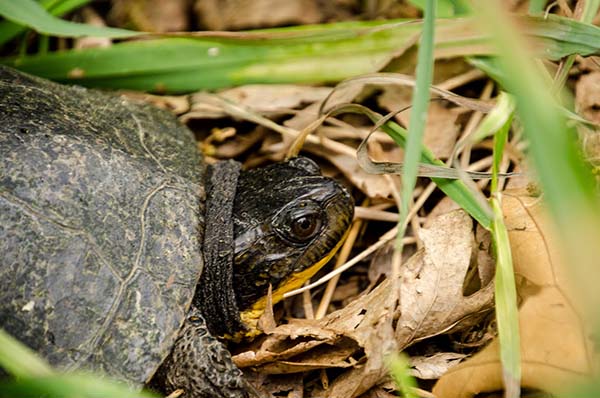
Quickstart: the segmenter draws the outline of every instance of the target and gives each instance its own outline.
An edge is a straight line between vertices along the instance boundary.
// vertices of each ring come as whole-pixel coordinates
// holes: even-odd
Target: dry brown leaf
[[[484,228],[478,225],[476,230],[477,252],[476,250],[477,268],[480,286],[484,286],[493,281],[495,271],[495,262],[491,252],[493,252],[491,234]]]
[[[414,377],[421,379],[428,380],[438,379],[452,367],[465,358],[467,355],[451,352],[443,352],[430,356],[416,356],[410,357],[411,373]]]
[[[214,144],[214,156],[223,159],[228,159],[242,154],[260,142],[263,141],[267,133],[267,129],[261,126],[259,126],[245,134],[236,134],[234,138],[230,139],[218,144]]]
[[[396,331],[396,337],[400,350],[417,341],[455,329],[459,322],[464,326],[468,316],[477,316],[491,308],[493,296],[493,286],[489,284],[468,297],[463,296],[463,283],[468,270],[474,246],[472,219],[463,211],[459,210],[442,215],[433,221],[430,227],[421,229],[419,234],[425,248],[416,253],[407,264],[403,274],[401,287],[398,325]]]
[[[250,372],[245,372],[245,378],[254,386],[261,386],[259,389],[261,398],[280,398],[284,397],[291,398],[300,398],[304,397],[303,390],[302,374],[284,375],[277,375],[275,376],[267,375],[257,372]]]
[[[427,215],[424,224],[426,227],[430,226],[433,221],[440,216],[447,213],[460,209],[460,206],[448,196],[444,196]]]
[[[336,88],[335,91],[328,93],[329,97],[322,98],[322,100],[327,99],[327,109],[321,110],[322,102],[312,104],[300,111],[293,117],[285,121],[283,125],[297,130],[301,130],[320,117],[320,111],[326,112],[336,105],[351,102],[363,92],[365,84],[355,84],[353,85],[348,85],[341,88]]]
[[[395,387],[386,388],[383,386],[376,386],[361,396],[361,398],[397,398],[398,396],[395,391]]]
[[[325,396],[330,398],[345,397],[356,397],[362,394],[386,378],[388,373],[385,363],[385,358],[392,352],[397,351],[397,346],[393,337],[393,331],[389,318],[379,323],[380,324],[368,331],[366,336],[363,332],[363,337],[367,337],[365,344],[366,363],[358,365],[344,373],[335,380],[325,392]]]
[[[526,190],[514,192],[506,192],[503,197],[503,210],[510,240],[515,272],[524,281],[518,285],[518,292],[522,300],[519,315],[521,339],[522,373],[522,386],[546,391],[559,395],[572,383],[584,380],[593,371],[594,355],[586,333],[586,328],[574,303],[567,279],[566,270],[556,249],[559,245],[539,198],[527,196]],[[433,391],[437,397],[472,397],[478,393],[502,390],[502,377],[498,341],[494,340],[490,345],[467,361],[453,368],[439,380]]]

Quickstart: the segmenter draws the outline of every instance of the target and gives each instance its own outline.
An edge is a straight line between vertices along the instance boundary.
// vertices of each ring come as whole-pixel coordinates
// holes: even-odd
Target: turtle
[[[332,178],[322,176],[316,163],[303,156],[251,170],[242,170],[238,162],[222,161],[209,165],[197,147],[195,137],[171,112],[118,95],[75,86],[65,86],[0,66],[0,285],[0,327],[37,352],[52,365],[64,371],[84,369],[99,372],[140,387],[149,385],[166,393],[182,387],[187,397],[243,397],[257,395],[235,365],[222,339],[257,335],[257,322],[269,302],[281,300],[285,292],[301,285],[332,257],[343,240],[353,216],[353,200],[348,190]]]

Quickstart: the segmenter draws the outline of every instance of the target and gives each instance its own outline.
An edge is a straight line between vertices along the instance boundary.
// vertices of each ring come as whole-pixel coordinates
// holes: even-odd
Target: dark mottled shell
[[[144,382],[151,376],[170,350],[192,299],[194,289],[202,270],[201,248],[204,204],[203,178],[205,169],[190,132],[165,111],[99,92],[55,84],[0,67],[0,286],[0,326],[47,358],[52,364],[64,369],[89,368],[102,370],[134,383]]]

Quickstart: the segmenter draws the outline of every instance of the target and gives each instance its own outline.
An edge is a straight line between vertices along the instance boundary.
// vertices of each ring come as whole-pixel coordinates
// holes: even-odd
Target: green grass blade
[[[512,120],[512,107],[505,107],[504,123],[494,136],[494,145],[492,169],[493,177],[491,183],[491,204],[494,215],[491,231],[496,257],[495,290],[495,305],[500,345],[500,357],[502,365],[506,398],[518,398],[520,394],[521,367],[519,323],[516,289],[510,244],[506,227],[503,221],[503,215],[501,207],[501,194],[498,187],[498,174]],[[490,113],[486,118],[499,117]]]
[[[338,81],[348,77],[377,71],[401,50],[412,46],[422,27],[421,21],[395,21],[357,22],[262,30],[260,39],[251,39],[258,32],[250,32],[231,37],[166,38],[116,44],[108,48],[58,52],[42,55],[0,59],[0,62],[49,79],[91,86],[169,92],[186,92],[202,89],[213,89],[249,83],[314,83]],[[541,53],[553,59],[574,53],[591,54],[600,52],[600,28],[559,17],[554,19],[528,18],[522,20],[531,35],[540,45]],[[473,20],[469,18],[437,20],[435,53],[439,56],[451,54],[456,55],[489,54],[492,50],[487,37],[476,32]],[[561,29],[562,35],[555,35],[555,29]],[[464,32],[475,32],[466,37]]]
[[[392,377],[398,388],[398,391],[402,393],[402,397],[407,398],[419,398],[414,392],[417,387],[417,383],[410,373],[410,366],[407,355],[401,354],[395,354],[388,358],[386,362]]]
[[[539,54],[551,60],[557,60],[572,54],[579,54],[583,56],[600,54],[600,28],[590,24],[559,16],[552,14],[545,17],[523,17],[519,18],[519,22],[526,22],[522,25],[524,33],[538,39],[536,46]],[[495,41],[495,36],[491,41]]]
[[[331,31],[332,38],[321,35],[321,40],[299,40],[295,38],[288,40],[226,40],[183,38],[172,38],[123,43],[104,49],[61,52],[44,56],[35,56],[3,61],[24,71],[51,79],[65,82],[72,80],[79,84],[91,86],[174,92],[190,91],[200,89],[213,89],[241,84],[264,83],[335,81],[354,75],[370,72],[388,62],[391,53],[403,43],[410,43],[421,27],[417,24],[403,24],[394,29],[371,30],[363,35],[356,34],[341,38],[338,28]],[[302,28],[298,33],[311,35],[311,31]],[[363,31],[365,24],[358,24],[356,30]]]
[[[9,381],[4,381],[0,383],[0,398],[29,397],[33,398],[37,397],[50,398],[106,398],[110,397],[127,398],[152,398],[158,396],[154,394],[146,391],[134,391],[124,384],[91,374],[55,374],[57,375],[35,378],[25,378]]]
[[[434,178],[430,178],[440,189],[466,211],[483,226],[487,229],[490,229],[492,222],[492,212],[486,199],[478,192],[474,191],[466,185],[463,181],[456,179]],[[340,104],[328,111],[329,115],[334,116],[346,113],[351,113],[363,115],[367,117],[383,131],[387,133],[395,142],[400,148],[406,148],[408,133],[404,128],[392,121],[387,121],[383,124],[381,124],[383,116],[362,105],[354,104]],[[441,160],[435,158],[432,152],[424,146],[421,146],[421,163],[447,167]]]
[[[497,57],[470,57],[468,60],[472,65],[483,71],[487,75],[497,82],[503,87],[506,87],[506,83],[507,77],[498,65]],[[556,103],[555,106],[562,116],[572,121],[579,123],[586,124],[592,127],[599,127],[598,123],[584,119],[584,118],[572,111]]]
[[[490,229],[492,222],[492,213],[488,205],[478,198],[478,194],[474,192],[461,180],[453,180],[437,178],[432,178],[432,180],[438,187],[442,191],[466,211],[486,229]],[[380,128],[384,131],[400,146],[404,148],[406,144],[406,133],[404,129],[394,122],[388,122]],[[446,166],[443,162],[435,157],[431,151],[426,148],[422,148],[421,162],[437,165]]]
[[[503,222],[503,216],[499,196],[493,196],[490,201],[494,214],[494,219],[491,230],[495,248],[496,258],[495,291],[495,302],[496,316],[500,346],[500,356],[502,367],[506,398],[518,398],[520,394],[521,368],[520,341],[517,300],[513,265],[507,230]]]
[[[436,3],[436,7],[435,14],[440,18],[447,18],[451,17],[455,15],[455,6],[453,1],[449,0],[437,0]],[[426,10],[426,4],[427,0],[409,0],[410,3],[422,10]]]
[[[61,16],[82,6],[90,2],[91,0],[45,0],[40,1],[40,5],[49,12],[52,16]],[[0,21],[0,45],[1,45],[11,40],[27,30],[27,27],[7,20]]]
[[[138,35],[141,33],[121,29],[105,27],[98,27],[90,25],[66,21],[55,17],[48,13],[40,4],[33,0],[0,0],[0,15],[14,23],[30,27],[40,33],[55,36],[75,37],[90,36],[116,38],[123,38]]]
[[[504,92],[501,92],[498,96],[496,105],[492,110],[482,121],[472,135],[472,142],[477,143],[501,130],[506,125],[507,120],[511,119],[515,107],[514,100],[511,96]]]
[[[577,55],[575,54],[571,54],[563,61],[560,67],[559,72],[555,79],[555,83],[554,86],[556,90],[561,90],[566,80]],[[581,18],[581,22],[590,24],[597,13],[600,6],[600,0],[592,0],[584,2],[584,7]]]
[[[577,147],[575,133],[565,122],[564,117],[556,111],[556,102],[549,93],[536,67],[531,62],[531,57],[519,43],[523,42],[507,19],[497,17],[503,15],[498,4],[494,1],[485,7],[473,5],[478,9],[486,28],[491,34],[501,56],[498,60],[498,66],[506,78],[504,83],[509,92],[515,96],[519,115],[524,126],[524,130],[531,143],[531,153],[541,180],[544,186],[548,201],[560,225],[567,227],[572,223],[571,213],[580,213],[573,209],[592,210],[589,214],[597,214],[598,203],[594,190],[594,182],[589,170],[584,164]]]
[[[416,182],[418,164],[420,160],[423,136],[425,128],[430,92],[433,76],[433,57],[436,4],[434,0],[427,0],[424,12],[424,18],[423,31],[418,51],[415,88],[413,92],[413,96],[408,131],[408,138],[405,149],[404,169],[402,175],[401,202],[398,238],[396,242],[397,247],[401,250],[409,209],[409,205]]]
[[[0,367],[10,373],[15,379],[5,379],[0,381],[0,398],[27,397],[62,398],[87,398],[112,397],[151,398],[156,396],[150,393],[134,391],[124,384],[91,374],[63,374],[55,373],[51,367],[33,351],[24,345],[0,328]]]
[[[0,327],[0,368],[4,369],[15,377],[26,377],[47,376],[53,374],[51,367],[46,362],[41,359],[30,349],[22,344],[2,329]]]

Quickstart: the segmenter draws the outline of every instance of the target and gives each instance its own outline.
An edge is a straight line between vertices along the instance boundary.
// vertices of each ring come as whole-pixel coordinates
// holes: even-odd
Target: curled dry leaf
[[[523,281],[517,286],[521,302],[519,317],[521,345],[522,386],[546,391],[560,395],[569,385],[585,379],[593,370],[594,356],[586,328],[575,303],[568,280],[565,266],[556,249],[559,245],[554,231],[545,214],[544,207],[539,198],[528,196],[525,190],[504,193],[503,198],[503,210],[509,235],[515,272]],[[494,340],[490,345],[467,361],[451,369],[438,382],[433,391],[437,397],[472,397],[479,393],[502,390],[502,370],[500,362],[498,341]]]
[[[478,321],[480,315],[491,309],[493,297],[493,285],[489,284],[466,298],[463,294],[463,285],[474,249],[473,226],[471,218],[461,209],[443,215],[434,220],[430,227],[421,229],[420,235],[424,248],[416,253],[407,264],[403,274],[400,297],[400,305],[397,309],[399,318],[395,336],[401,350],[417,341],[468,325],[467,321],[471,317]]]
[[[338,397],[356,397],[386,379],[387,373],[384,361],[386,355],[419,340],[453,330],[473,316],[491,309],[493,288],[489,286],[467,297],[463,296],[463,282],[474,248],[472,221],[463,211],[454,211],[440,217],[432,223],[430,228],[421,230],[424,248],[416,253],[404,267],[402,278],[398,280],[400,295],[400,304],[392,302],[394,295],[390,294],[392,283],[387,279],[370,292],[360,297],[344,308],[332,313],[320,320],[294,320],[273,330],[254,353],[240,353],[233,358],[240,367],[253,367],[261,372],[282,373],[330,367],[352,367],[331,382],[328,388],[313,395],[317,396]],[[396,330],[392,326],[392,316],[398,317]]]

